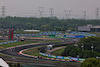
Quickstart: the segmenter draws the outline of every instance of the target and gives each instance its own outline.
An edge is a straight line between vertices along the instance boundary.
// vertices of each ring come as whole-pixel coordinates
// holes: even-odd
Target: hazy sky
[[[44,9],[43,17],[44,16],[50,16],[50,8],[54,8],[53,13],[55,14],[53,15],[61,18],[64,18],[65,16],[64,10],[68,10],[67,11],[71,10],[71,14],[70,17],[76,17],[80,18],[78,17],[82,18],[83,16],[83,12],[86,11],[87,11],[86,14],[87,12],[87,17],[91,18],[95,18],[96,10],[96,8],[100,8],[100,0],[0,0],[0,11],[2,11],[2,6],[5,6],[6,10],[4,11],[6,11],[6,15],[15,16],[29,16],[27,17],[34,16],[32,17],[36,16],[39,17],[39,7],[43,7]],[[67,14],[70,12],[66,12]]]

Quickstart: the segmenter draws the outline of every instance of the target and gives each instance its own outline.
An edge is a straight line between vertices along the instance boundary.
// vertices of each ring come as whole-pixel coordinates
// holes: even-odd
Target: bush
[[[96,51],[84,50],[85,51],[80,51],[82,52],[78,55],[82,58],[86,58],[93,57],[100,56],[100,53]]]
[[[44,47],[43,46],[40,50],[40,52],[45,53],[46,52],[46,48]]]
[[[88,58],[90,59],[86,59],[85,62],[84,60],[82,64],[81,62],[81,67],[100,67],[100,59],[94,58]]]

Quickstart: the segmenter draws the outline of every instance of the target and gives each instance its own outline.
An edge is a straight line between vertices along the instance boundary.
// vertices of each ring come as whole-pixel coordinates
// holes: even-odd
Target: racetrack
[[[72,43],[73,41],[72,40],[67,40],[62,38],[63,41],[65,42],[53,42],[53,43],[37,43],[37,44],[29,44],[29,45],[23,45],[23,46],[19,46],[14,48],[14,47],[6,49],[0,51],[0,53],[5,54],[5,55],[10,55],[10,56],[13,56],[14,58],[12,58],[10,57],[10,58],[6,58],[6,57],[3,58],[7,61],[16,61],[16,62],[30,63],[30,62],[33,63],[34,62],[35,63],[41,64],[42,63],[42,64],[53,64],[53,65],[57,65],[58,62],[57,61],[43,60],[43,59],[39,59],[40,61],[37,60],[37,59],[34,59],[35,61],[32,60],[29,60],[29,59],[23,59],[25,57],[25,58],[30,58],[30,59],[33,59],[32,57],[28,57],[28,56],[21,55],[18,52],[25,49],[33,48],[38,46],[44,46],[44,45],[48,45],[48,44],[57,44],[57,43]],[[22,57],[22,59],[20,58],[20,59],[14,59],[15,57]],[[55,62],[57,62],[55,63]],[[10,59],[11,58],[11,59]],[[59,66],[60,67],[60,66]],[[65,66],[64,66],[65,67]],[[75,66],[74,67],[75,67]]]
[[[0,51],[0,53],[13,56],[17,56],[24,57],[22,55],[18,55],[18,52],[22,50],[31,48],[39,46],[42,46],[50,44],[56,44],[60,43],[58,44],[67,43],[72,43],[74,41],[72,40],[68,40],[61,38],[63,41],[64,42],[54,42],[50,43],[52,42],[48,43],[39,43],[35,44],[37,43],[33,44],[23,45],[21,46],[13,47],[6,49]]]
[[[39,44],[34,44],[22,46],[19,46],[14,48],[14,47],[2,50],[0,52],[7,55],[15,56],[19,56],[22,57],[20,56],[24,57],[22,55],[18,55],[18,52],[22,50],[31,48],[35,47],[40,46],[51,44],[56,44],[54,43],[43,43]]]

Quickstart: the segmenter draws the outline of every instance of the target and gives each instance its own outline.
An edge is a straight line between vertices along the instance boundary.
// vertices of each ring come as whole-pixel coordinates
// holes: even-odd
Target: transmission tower
[[[41,18],[43,16],[44,8],[45,7],[39,7],[39,12]]]
[[[52,19],[53,15],[53,8],[50,8],[50,16]]]
[[[69,19],[70,13],[71,15],[71,10],[64,10],[66,18],[67,19]]]
[[[99,8],[97,8],[96,11],[96,18],[98,21],[99,17]]]
[[[35,13],[35,17],[37,17],[37,13]]]
[[[2,12],[1,10],[2,14],[3,19],[5,16],[5,6],[2,6]]]
[[[86,16],[86,11],[82,12],[84,13],[83,19],[85,20],[87,15]]]

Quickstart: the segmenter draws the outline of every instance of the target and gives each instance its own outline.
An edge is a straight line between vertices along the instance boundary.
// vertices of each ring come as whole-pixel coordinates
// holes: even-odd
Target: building
[[[40,32],[40,30],[23,30],[26,32]]]
[[[93,32],[100,32],[100,26],[94,26],[90,28],[90,31]]]
[[[85,26],[80,26],[78,27],[78,31],[83,32],[100,32],[100,26],[96,26],[89,25]]]
[[[91,27],[85,26],[79,26],[78,29],[78,31],[83,32],[89,32]]]

